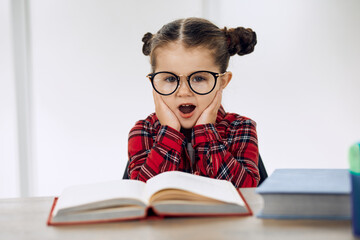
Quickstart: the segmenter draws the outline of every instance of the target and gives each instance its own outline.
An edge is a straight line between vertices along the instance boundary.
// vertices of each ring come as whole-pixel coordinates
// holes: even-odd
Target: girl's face
[[[215,65],[213,57],[210,50],[201,47],[189,48],[184,47],[183,44],[176,42],[172,42],[156,49],[156,65],[155,72],[165,71],[173,73],[177,75],[181,75],[180,85],[173,94],[166,96],[161,95],[161,97],[165,103],[176,116],[183,128],[188,129],[194,127],[197,121],[203,112],[210,104],[213,100],[217,92],[221,88],[225,88],[231,79],[231,73],[229,72],[217,79],[216,85],[213,91],[206,95],[198,95],[191,90],[185,77],[194,72],[204,70],[219,73],[220,69],[219,66]]]

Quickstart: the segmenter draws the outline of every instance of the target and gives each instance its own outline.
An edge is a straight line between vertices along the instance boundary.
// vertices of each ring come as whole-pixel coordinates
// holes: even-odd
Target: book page
[[[183,172],[177,171],[168,171],[160,174],[148,180],[146,186],[144,199],[150,199],[153,194],[161,190],[168,189],[178,189],[194,193],[224,202],[237,204],[240,205],[245,205],[239,194],[236,189],[231,182],[224,180],[212,179],[207,177],[199,176]]]
[[[140,181],[132,180],[118,180],[106,182],[82,185],[72,186],[65,189],[62,193],[59,198],[56,206],[54,210],[54,216],[61,209],[63,209],[94,203],[108,200],[124,198],[129,199],[136,199],[135,203],[140,201],[144,202],[142,198],[143,192],[145,187],[145,183]]]

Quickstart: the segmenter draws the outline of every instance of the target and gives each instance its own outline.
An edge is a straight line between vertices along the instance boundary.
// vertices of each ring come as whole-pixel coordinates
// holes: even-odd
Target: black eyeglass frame
[[[188,84],[191,90],[195,93],[199,95],[206,95],[212,92],[216,86],[218,77],[220,77],[226,74],[226,72],[222,73],[218,73],[209,71],[202,70],[204,71],[197,71],[192,73],[186,77],[187,79]],[[171,72],[166,71],[162,71],[160,72],[152,73],[147,75],[146,77],[148,77],[151,81],[152,86],[155,91],[161,95],[167,96],[173,94],[178,89],[180,82],[180,76],[184,76],[183,75],[179,75],[179,76]],[[204,72],[209,73],[215,78],[215,82],[213,87],[209,92],[205,93],[199,93],[193,89],[190,83],[191,76],[200,72]],[[153,80],[156,75],[162,73],[167,73],[172,75],[176,77],[177,81],[177,85],[175,89],[171,93],[167,94],[162,93],[158,91],[155,87],[154,82]]]

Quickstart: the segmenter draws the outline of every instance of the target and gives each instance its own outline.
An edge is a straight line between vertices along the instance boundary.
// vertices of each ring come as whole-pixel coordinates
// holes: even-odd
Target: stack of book
[[[263,218],[290,219],[351,219],[350,193],[351,193],[349,170],[345,169],[276,169],[273,174],[264,181],[256,191],[259,194],[264,198],[264,207],[261,212],[257,214],[258,217]]]

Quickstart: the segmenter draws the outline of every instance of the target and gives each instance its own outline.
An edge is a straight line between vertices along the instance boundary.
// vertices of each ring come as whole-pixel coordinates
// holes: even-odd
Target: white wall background
[[[360,111],[358,106],[360,102],[360,1],[323,0],[319,1],[285,1],[281,0],[261,1],[242,1],[230,1],[219,5],[218,22],[220,26],[235,25],[243,25],[251,27],[258,32],[258,44],[253,54],[243,58],[234,58],[230,67],[235,76],[225,101],[229,109],[250,116],[258,122],[259,145],[260,151],[269,170],[281,167],[332,168],[347,168],[347,150],[352,143],[360,140]]]
[[[18,175],[19,171],[18,167],[17,126],[16,103],[15,94],[15,84],[13,58],[13,52],[11,24],[11,10],[9,1],[0,0],[0,197],[14,197],[19,195],[19,186]]]
[[[29,180],[32,186],[30,195],[57,195],[68,185],[121,178],[127,159],[127,134],[137,120],[144,118],[154,111],[150,85],[145,77],[150,68],[147,58],[141,52],[142,45],[141,38],[147,31],[155,32],[164,24],[174,19],[192,16],[207,17],[220,27],[244,26],[253,28],[257,32],[258,44],[254,52],[248,56],[232,58],[229,70],[233,72],[233,80],[224,93],[223,104],[227,111],[236,112],[254,119],[258,123],[259,149],[269,173],[279,167],[334,168],[347,168],[347,148],[355,141],[360,140],[360,113],[358,109],[360,82],[360,26],[360,1],[323,0],[315,1],[305,0],[287,1],[283,0],[199,1],[122,1],[108,0],[78,1],[30,0],[29,5],[29,21],[31,60],[31,118],[32,173]],[[0,44],[0,197],[11,197],[20,195],[17,143],[16,108],[12,53],[11,24],[10,0],[0,0]]]

